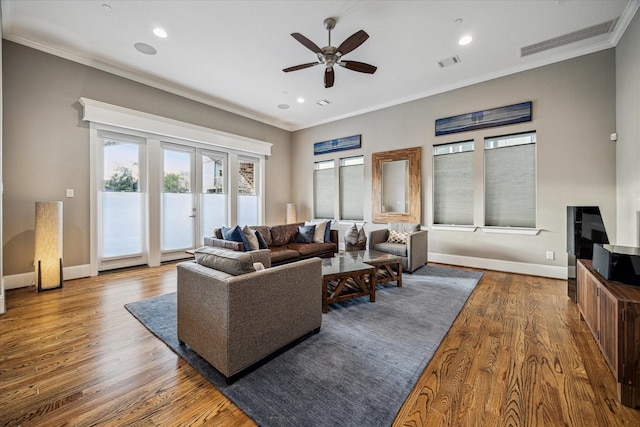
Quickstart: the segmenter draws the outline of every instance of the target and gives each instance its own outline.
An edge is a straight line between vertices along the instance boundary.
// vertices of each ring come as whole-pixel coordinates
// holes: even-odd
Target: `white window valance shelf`
[[[94,100],[82,97],[79,101],[84,108],[83,120],[91,122],[123,128],[168,137],[199,142],[225,148],[268,156],[271,155],[271,148],[273,144],[263,141],[245,137],[176,120]]]

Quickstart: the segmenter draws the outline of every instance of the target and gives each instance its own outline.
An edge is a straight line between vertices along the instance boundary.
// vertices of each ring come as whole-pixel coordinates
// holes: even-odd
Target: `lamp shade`
[[[296,205],[293,203],[287,203],[286,208],[286,223],[288,224],[295,223],[297,220],[296,209]]]
[[[50,202],[36,202],[35,243],[35,258],[36,278],[38,291],[43,290],[59,288],[63,286],[62,262],[63,242],[63,204],[60,200]]]

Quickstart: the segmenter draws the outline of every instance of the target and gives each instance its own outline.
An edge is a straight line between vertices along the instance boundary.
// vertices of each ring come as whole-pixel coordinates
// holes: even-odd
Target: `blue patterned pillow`
[[[295,243],[312,243],[315,230],[315,225],[309,225],[305,226],[298,226],[298,233],[296,234]]]

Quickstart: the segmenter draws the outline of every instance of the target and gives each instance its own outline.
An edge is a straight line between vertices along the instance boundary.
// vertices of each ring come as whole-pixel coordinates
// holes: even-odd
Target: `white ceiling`
[[[301,129],[401,103],[615,46],[640,4],[640,0],[422,1],[166,1],[83,0],[33,1],[1,0],[4,38],[132,79],[289,130]],[[289,35],[298,31],[320,47],[327,46],[328,34],[322,23],[327,16],[337,19],[331,43],[334,47],[362,28],[371,38],[344,58],[376,65],[379,69],[371,76],[339,67],[335,71],[335,86],[325,89],[323,82],[323,65],[284,74],[283,68],[317,60],[314,54]],[[520,57],[520,48],[615,19],[620,18],[612,32],[524,57]],[[152,56],[139,53],[133,45],[139,41],[154,46],[158,53]],[[458,54],[462,62],[442,69],[438,61]],[[472,44],[460,47],[456,42],[464,33],[473,36]],[[158,38],[151,32],[158,25],[168,32],[168,38]],[[332,103],[322,108],[315,102],[327,99]],[[289,104],[289,109],[279,109],[278,104]],[[297,103],[297,97],[304,97],[305,103]]]

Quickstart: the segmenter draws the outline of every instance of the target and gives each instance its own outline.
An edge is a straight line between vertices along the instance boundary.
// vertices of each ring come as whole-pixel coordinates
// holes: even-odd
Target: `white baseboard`
[[[30,272],[28,273],[24,273],[6,276],[3,277],[5,290],[31,286],[35,285],[35,272]],[[77,266],[63,267],[63,274],[64,280],[69,280],[87,277],[90,277],[90,265],[81,265]]]
[[[428,253],[428,261],[439,263],[492,270],[521,274],[523,274],[561,279],[567,279],[568,273],[568,267],[542,265],[481,258],[435,253]]]

